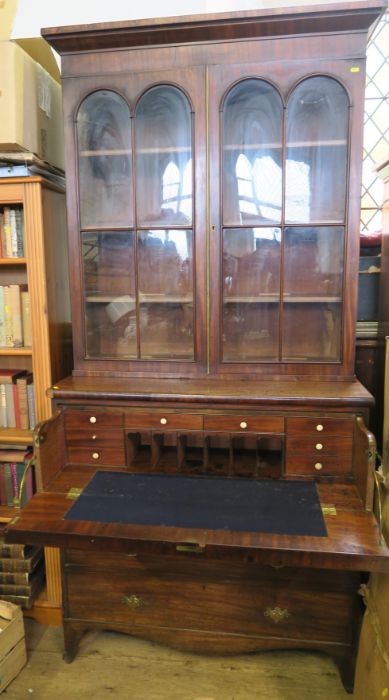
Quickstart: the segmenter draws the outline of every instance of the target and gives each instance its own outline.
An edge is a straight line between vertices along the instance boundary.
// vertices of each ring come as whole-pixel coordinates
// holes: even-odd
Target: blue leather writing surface
[[[70,508],[64,519],[100,522],[219,530],[326,537],[327,533],[315,484],[311,482],[276,480],[254,480],[242,478],[205,477],[170,474],[146,474],[100,471],[95,474],[78,499]]]

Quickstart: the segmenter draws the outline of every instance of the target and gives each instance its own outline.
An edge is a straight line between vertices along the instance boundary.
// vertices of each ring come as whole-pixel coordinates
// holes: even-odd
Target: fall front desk
[[[90,378],[68,378],[52,391],[56,412],[53,418],[39,426],[34,439],[40,490],[8,527],[7,540],[61,547],[62,559],[65,659],[72,660],[83,632],[89,628],[107,628],[171,645],[177,648],[208,653],[236,653],[268,649],[307,648],[328,652],[339,665],[345,687],[352,688],[361,609],[359,586],[368,571],[389,571],[389,553],[372,510],[375,454],[374,439],[362,420],[372,398],[357,382],[296,382],[287,381],[241,382]]]

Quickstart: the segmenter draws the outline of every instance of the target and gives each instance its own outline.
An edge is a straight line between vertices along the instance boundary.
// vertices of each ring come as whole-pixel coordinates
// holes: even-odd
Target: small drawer
[[[284,418],[280,416],[230,415],[204,415],[204,429],[208,431],[227,431],[238,432],[273,433],[282,433],[284,430]]]
[[[194,414],[159,412],[153,412],[151,413],[129,413],[125,415],[125,426],[126,430],[135,428],[140,430],[150,428],[148,429],[185,430],[201,430],[203,426],[203,416]]]
[[[285,472],[289,475],[297,475],[314,477],[317,476],[346,476],[351,474],[352,459],[351,452],[347,456],[343,456],[340,460],[337,456],[331,456],[325,455],[321,456],[315,455],[310,456],[294,454],[286,458]]]
[[[114,428],[119,428],[123,427],[123,414],[120,412],[107,412],[88,410],[78,411],[69,410],[65,412],[65,430],[74,429],[93,429],[93,427]]]
[[[68,459],[70,463],[85,464],[92,464],[98,466],[100,465],[125,466],[125,454],[124,447],[120,446],[109,447],[101,446],[89,446],[68,447]]]
[[[89,428],[71,428],[66,431],[66,441],[68,446],[82,446],[89,445],[93,448],[100,446],[111,447],[114,445],[123,443],[123,429],[108,429],[97,426]]]
[[[306,435],[307,433],[324,436],[326,435],[337,436],[352,437],[353,433],[354,420],[351,418],[323,418],[319,416],[317,417],[295,417],[287,419],[287,431],[288,435],[297,434],[302,434]]]
[[[351,438],[336,437],[320,435],[314,435],[308,434],[304,436],[288,435],[287,442],[287,453],[294,453],[316,455],[333,455],[339,458],[348,457],[352,452],[352,442]]]

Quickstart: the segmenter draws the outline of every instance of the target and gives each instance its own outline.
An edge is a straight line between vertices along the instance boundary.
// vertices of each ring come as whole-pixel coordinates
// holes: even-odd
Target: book
[[[32,572],[43,557],[43,548],[36,546],[30,546],[28,554],[23,558],[4,557],[0,557],[0,571],[16,573],[25,572]]]
[[[0,346],[5,348],[6,342],[5,318],[4,297],[4,286],[0,284]]]
[[[18,395],[18,399],[20,419],[20,428],[28,430],[30,426],[29,408],[27,386],[33,382],[33,376],[31,372],[25,372],[24,374],[16,379],[16,384]]]
[[[28,291],[21,291],[21,307],[22,319],[23,339],[23,343],[25,347],[32,347],[32,332],[31,317],[30,296]]]
[[[39,564],[29,575],[29,579],[24,582],[0,582],[0,598],[3,598],[3,595],[8,595],[10,594],[15,595],[30,596],[33,590],[36,589],[37,584],[37,580],[42,581],[44,577],[44,568],[42,564]]]
[[[36,423],[35,400],[34,389],[34,384],[32,383],[27,385],[28,411],[29,419],[29,427],[32,431],[35,427]]]
[[[45,576],[44,571],[44,566],[38,568],[31,579],[30,583],[26,586],[22,584],[21,585],[15,584],[0,584],[0,598],[3,600],[25,608],[31,607],[37,595],[40,591],[43,585]],[[12,586],[11,592],[7,592],[3,589],[8,589]],[[26,591],[23,593],[17,591]]]
[[[6,347],[23,347],[23,342],[22,327],[20,285],[14,284],[4,286],[4,300]]]
[[[0,419],[1,427],[5,428],[9,427],[7,425],[7,414],[6,399],[5,384],[1,383],[0,386]]]
[[[24,257],[24,219],[23,210],[22,206],[18,206],[15,210],[16,233],[17,237],[17,257]]]
[[[7,419],[7,428],[15,428],[16,426],[15,409],[14,400],[13,385],[9,384],[5,384],[6,407]]]
[[[10,232],[11,248],[10,252],[12,257],[17,257],[17,235],[16,216],[16,212],[15,208],[10,208]]]
[[[4,206],[3,211],[3,222],[4,236],[3,257],[6,258],[11,257],[11,236],[10,213],[10,206]]]
[[[6,572],[0,571],[0,584],[18,584],[23,585],[29,583],[34,572]]]
[[[18,430],[21,426],[20,425],[20,416],[19,397],[16,383],[15,383],[13,384],[12,385],[13,394],[13,398],[15,417],[15,426]]]
[[[0,384],[10,384],[15,382],[20,377],[24,376],[27,372],[24,368],[23,370],[17,369],[0,369]]]
[[[5,491],[5,495],[6,501],[5,505],[14,507],[14,501],[13,488],[11,472],[11,467],[9,462],[5,462],[0,465],[4,471]]]

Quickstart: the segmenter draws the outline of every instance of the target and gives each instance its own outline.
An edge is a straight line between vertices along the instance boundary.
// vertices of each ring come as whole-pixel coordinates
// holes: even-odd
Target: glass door
[[[85,332],[83,360],[115,360],[115,369],[146,371],[150,362],[167,363],[171,371],[172,363],[192,363],[196,372],[203,361],[205,330],[196,321],[196,311],[200,319],[205,315],[202,311],[205,268],[201,224],[204,208],[195,215],[195,184],[199,179],[197,162],[203,159],[201,142],[195,150],[194,136],[196,125],[202,130],[204,117],[203,98],[195,105],[186,91],[171,79],[176,76],[169,74],[169,78],[148,86],[144,75],[132,76],[130,83],[131,92],[122,94],[109,89],[97,89],[82,100],[76,119],[78,143],[79,181],[79,206],[83,300],[82,322]],[[189,77],[200,83],[203,76],[200,71],[192,71]],[[196,191],[199,198],[202,194],[203,186],[197,183]],[[197,96],[202,93],[195,84]]]
[[[211,207],[210,247],[212,256],[220,256],[220,277],[213,282],[212,331],[215,335],[220,328],[220,340],[212,345],[213,366],[228,366],[233,371],[254,371],[253,363],[285,366],[294,363],[341,363],[341,353],[348,154],[349,102],[345,88],[334,78],[322,75],[305,78],[283,93],[276,84],[259,77],[245,77],[241,68],[236,67],[237,80],[223,85],[223,72],[215,70],[211,84],[219,98],[219,114],[211,111],[211,129],[219,122],[219,139],[214,139],[211,149],[211,170],[218,157],[221,208],[219,219],[216,207]]]

